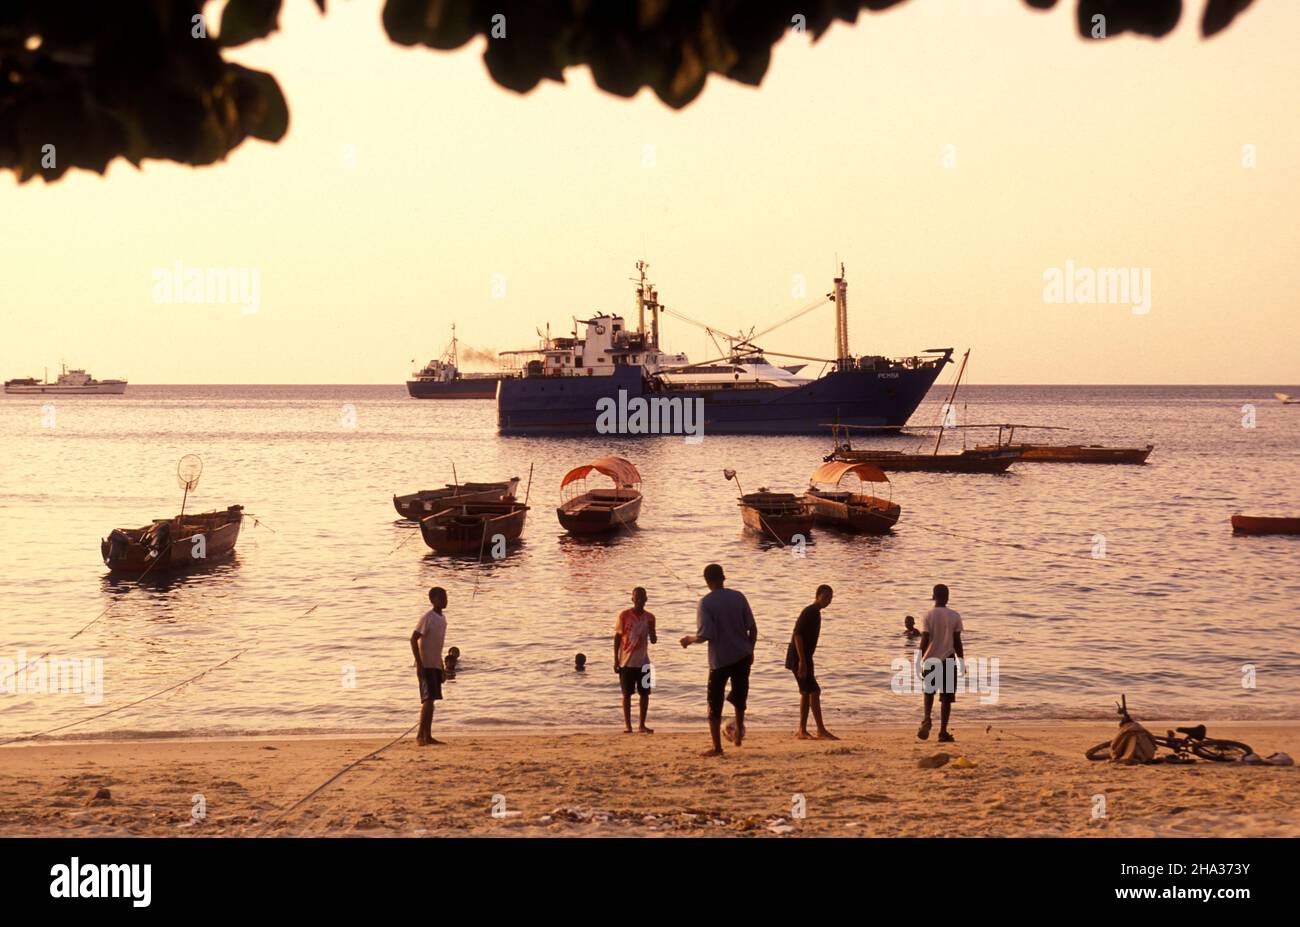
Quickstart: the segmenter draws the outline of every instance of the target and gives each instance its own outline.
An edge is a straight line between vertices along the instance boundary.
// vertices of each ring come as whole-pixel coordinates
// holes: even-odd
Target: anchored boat
[[[197,487],[202,471],[202,461],[197,455],[187,453],[177,464],[177,483],[184,491],[179,515],[173,518],[157,520],[139,529],[114,529],[107,538],[101,539],[101,556],[110,571],[141,574],[195,568],[229,555],[234,549],[242,526],[243,510],[242,505],[231,505],[225,510],[186,515],[185,510],[189,492]]]
[[[1235,534],[1260,535],[1283,534],[1300,534],[1300,517],[1278,517],[1248,516],[1239,514],[1231,516],[1231,524]]]
[[[561,504],[557,509],[557,516],[561,524],[570,534],[581,535],[601,534],[633,526],[639,516],[642,500],[640,474],[631,462],[621,457],[607,456],[570,470],[563,479],[561,485]],[[593,472],[600,473],[611,480],[614,488],[586,490],[586,477]]]
[[[656,289],[646,281],[646,264],[639,261],[640,280],[636,290],[636,323],[630,326],[621,315],[600,314],[585,320],[582,335],[576,326],[571,337],[546,337],[537,349],[502,353],[541,355],[527,363],[521,374],[502,378],[497,395],[498,426],[501,433],[676,434],[730,433],[813,434],[824,420],[898,428],[905,424],[951,357],[952,348],[930,349],[918,355],[900,359],[851,355],[848,342],[847,285],[842,266],[831,294],[779,324],[831,303],[836,309],[835,356],[821,358],[764,351],[755,340],[775,328],[731,337],[661,305]],[[669,355],[660,348],[660,316],[663,311],[705,329],[711,336],[728,342],[715,359],[691,364],[684,354]],[[769,357],[800,361],[796,364],[770,362]]]
[[[176,516],[170,519],[154,520],[150,525],[137,529],[114,529],[107,538],[101,540],[101,556],[110,571],[128,573],[165,572],[199,567],[233,553],[240,533],[242,522],[242,505],[231,505],[226,510]]]
[[[403,518],[416,521],[456,504],[468,502],[507,502],[514,501],[519,478],[515,477],[508,480],[496,482],[475,482],[446,484],[444,488],[433,490],[424,490],[409,494],[393,497],[393,504],[398,514]]]
[[[876,465],[866,463],[827,462],[810,476],[810,487],[803,499],[811,506],[815,522],[835,527],[845,531],[877,534],[889,532],[900,517],[901,508],[890,499],[881,499],[866,491],[865,483],[890,485],[889,479]],[[843,483],[851,477],[856,478],[858,487],[856,492],[841,488]]]
[[[784,544],[794,543],[800,539],[806,540],[810,536],[814,521],[812,508],[802,497],[789,493],[772,492],[765,487],[756,492],[742,495],[739,502],[743,525],[751,531],[779,541]]]
[[[8,380],[4,384],[4,392],[10,394],[108,395],[123,395],[128,384],[125,379],[96,380],[83,369],[70,370],[63,364],[62,371],[55,382],[48,382],[48,374],[43,381],[38,381],[34,378],[20,378]]]
[[[523,531],[528,504],[516,502],[461,502],[420,520],[420,529],[425,543],[438,554],[482,554],[502,543],[508,546],[518,541]]]
[[[497,373],[462,373],[458,367],[457,350],[458,341],[453,323],[451,343],[440,358],[432,360],[421,369],[413,372],[412,379],[407,381],[408,394],[413,398],[424,399],[493,399],[496,395],[498,383],[504,374]]]

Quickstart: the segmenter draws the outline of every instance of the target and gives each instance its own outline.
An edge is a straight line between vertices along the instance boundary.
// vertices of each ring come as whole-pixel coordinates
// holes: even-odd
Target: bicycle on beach
[[[1192,727],[1183,727],[1167,731],[1165,736],[1151,735],[1157,746],[1171,750],[1176,757],[1185,758],[1190,752],[1203,759],[1218,762],[1238,761],[1254,751],[1248,744],[1235,741],[1210,738],[1206,737],[1206,726],[1202,724]],[[1105,741],[1089,749],[1086,753],[1087,759],[1095,761],[1110,759],[1111,741]],[[1126,697],[1122,694],[1121,702],[1116,705],[1121,727],[1133,720],[1127,712]]]

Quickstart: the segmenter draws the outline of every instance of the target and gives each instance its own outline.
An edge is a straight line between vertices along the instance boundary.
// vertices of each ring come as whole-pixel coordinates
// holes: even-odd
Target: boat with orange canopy
[[[642,504],[641,477],[635,466],[627,459],[615,456],[606,456],[570,470],[561,481],[561,504],[557,508],[557,517],[566,531],[576,535],[592,535],[606,533],[635,525]],[[613,488],[586,489],[586,478],[594,472],[603,475],[613,483]]]
[[[901,508],[890,499],[882,499],[867,491],[867,484],[881,484],[892,488],[890,480],[880,468],[871,463],[849,463],[835,461],[825,463],[811,475],[809,488],[803,498],[810,506],[816,523],[829,525],[846,531],[877,534],[889,532],[900,517]],[[841,488],[844,482],[852,477],[857,480],[857,491]]]

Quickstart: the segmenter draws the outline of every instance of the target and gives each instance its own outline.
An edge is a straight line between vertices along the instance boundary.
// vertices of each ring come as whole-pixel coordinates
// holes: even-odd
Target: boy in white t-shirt
[[[957,686],[957,660],[965,661],[961,635],[963,627],[959,613],[947,607],[949,592],[947,585],[938,584],[933,587],[933,599],[935,606],[926,613],[922,620],[922,632],[919,644],[921,659],[921,676],[924,695],[924,719],[917,733],[918,739],[928,739],[932,724],[931,717],[935,693],[939,695],[941,711],[939,742],[954,742],[955,738],[948,730],[951,708],[956,696]]]
[[[427,594],[432,607],[422,616],[412,634],[410,641],[419,680],[421,704],[421,710],[417,740],[420,746],[443,743],[432,737],[431,726],[435,701],[442,699],[442,683],[445,677],[443,654],[447,624],[443,612],[448,602],[447,592],[441,587],[432,587]]]

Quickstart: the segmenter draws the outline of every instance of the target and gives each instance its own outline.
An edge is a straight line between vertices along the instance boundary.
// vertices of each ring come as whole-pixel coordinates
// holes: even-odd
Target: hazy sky
[[[453,320],[465,343],[494,350],[531,346],[547,321],[557,333],[596,310],[631,311],[633,262],[645,257],[666,305],[725,329],[764,328],[827,292],[838,258],[848,268],[851,346],[856,353],[904,354],[935,346],[971,347],[973,383],[1294,383],[1300,380],[1298,232],[1300,199],[1300,68],[1294,53],[1300,3],[1260,2],[1211,42],[1197,36],[1198,2],[1169,39],[1086,43],[1075,35],[1071,3],[1044,15],[1013,1],[921,0],[832,29],[818,42],[788,34],[759,89],[714,78],[692,106],[674,113],[647,91],[629,101],[597,91],[584,68],[521,97],[492,83],[481,61],[482,40],[454,53],[396,47],[383,35],[377,0],[352,0],[321,17],[308,2],[287,3],[281,32],[234,57],[277,74],[293,110],[289,135],[277,146],[250,140],[214,168],[115,164],[106,178],[78,172],[51,186],[0,178],[6,238],[0,288],[0,377],[37,375],[63,361],[139,383],[396,383],[444,346]],[[260,305],[254,314],[231,305],[157,303],[155,269],[238,267],[259,271]],[[1045,272],[1075,267],[1150,269],[1150,307],[1044,302]],[[770,350],[821,356],[833,354],[833,312],[826,307],[761,340]],[[702,360],[714,354],[701,331],[667,318],[664,345]],[[1242,166],[1245,145],[1254,145],[1256,167]],[[801,273],[808,293],[791,295]]]

